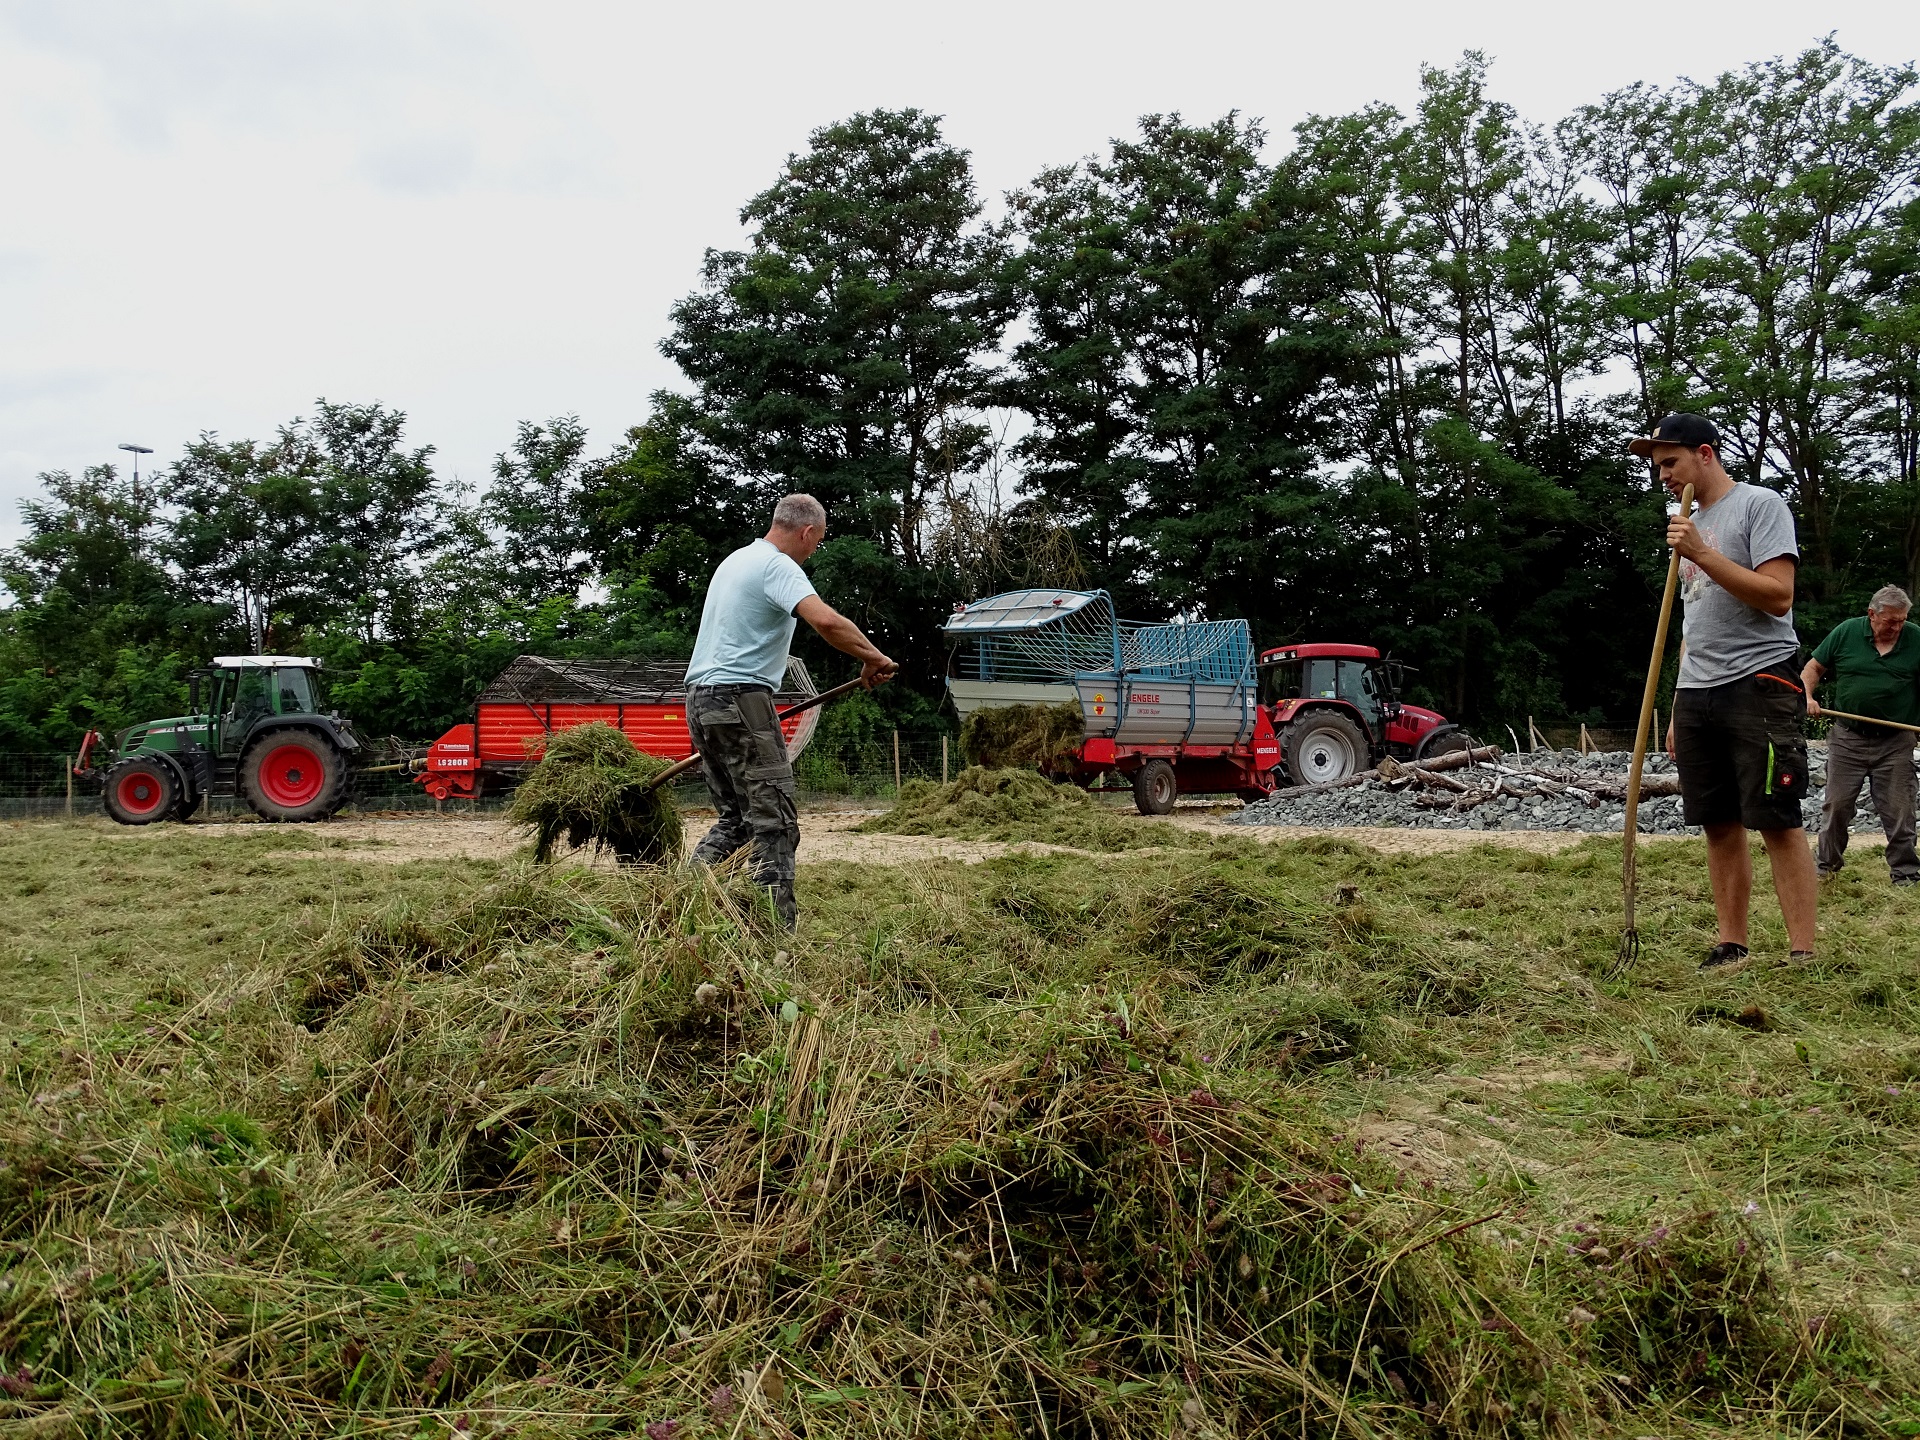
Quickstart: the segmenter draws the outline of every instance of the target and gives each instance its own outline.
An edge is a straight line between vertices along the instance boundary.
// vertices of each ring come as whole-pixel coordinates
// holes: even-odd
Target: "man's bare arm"
[[[805,621],[830,644],[862,662],[862,679],[869,688],[891,677],[896,669],[895,663],[870,642],[858,626],[835,610],[815,594],[801,600],[794,613]]]
[[[1807,714],[1809,718],[1817,717],[1820,713],[1820,707],[1814,692],[1825,676],[1826,668],[1817,660],[1809,659],[1801,673],[1801,679],[1806,698]]]
[[[1740,565],[1706,544],[1691,519],[1672,516],[1669,520],[1667,543],[1705,572],[1716,584],[1747,605],[1775,616],[1785,616],[1793,607],[1797,563],[1791,556],[1775,556],[1752,570]]]

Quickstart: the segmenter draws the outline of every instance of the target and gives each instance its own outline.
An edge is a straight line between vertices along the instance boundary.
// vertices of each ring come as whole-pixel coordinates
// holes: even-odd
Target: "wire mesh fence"
[[[945,780],[966,765],[951,734],[935,731],[884,733],[866,741],[834,744],[815,739],[794,764],[798,800],[805,806],[890,804],[901,785],[914,780]],[[103,815],[98,777],[73,777],[70,755],[0,752],[0,820],[76,818]],[[362,771],[352,774],[346,811],[364,814],[419,812],[461,815],[500,810],[509,798],[503,790],[474,800],[433,801],[404,771]],[[1632,748],[1631,727],[1604,727],[1526,717],[1520,725],[1480,726],[1480,739],[1506,748],[1617,751]],[[683,806],[696,808],[709,802],[697,770],[675,785],[674,796]],[[251,815],[244,801],[229,797],[209,799],[202,813],[211,819]],[[395,754],[424,752],[425,743],[398,747]],[[392,762],[394,754],[374,757]]]
[[[799,802],[814,805],[891,803],[900,785],[915,780],[944,780],[965,766],[952,736],[940,732],[897,733],[860,743],[833,745],[814,742],[803,751],[794,767]],[[103,815],[100,778],[71,775],[72,756],[0,752],[0,820],[78,818]],[[510,798],[503,790],[472,800],[434,801],[407,772],[360,770],[351,774],[346,812],[377,814],[403,812],[465,814],[498,811]],[[696,770],[674,785],[675,798],[685,807],[707,805],[707,791]],[[209,798],[202,813],[209,818],[251,815],[243,799]]]

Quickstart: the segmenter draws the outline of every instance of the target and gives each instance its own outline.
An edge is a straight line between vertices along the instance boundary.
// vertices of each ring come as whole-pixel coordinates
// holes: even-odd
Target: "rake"
[[[1613,979],[1625,973],[1639,958],[1641,946],[1636,924],[1637,872],[1637,814],[1652,715],[1663,665],[1681,557],[1676,549],[1670,558],[1651,657],[1639,713],[1626,795],[1623,840],[1623,888],[1624,926],[1617,958],[1609,974]],[[1679,513],[1682,520],[1690,517],[1694,492],[1690,484],[1683,491]]]
[[[1833,709],[1825,706],[1820,706],[1819,718],[1827,718],[1842,719],[1912,732],[1920,735],[1920,725],[1912,725]]]

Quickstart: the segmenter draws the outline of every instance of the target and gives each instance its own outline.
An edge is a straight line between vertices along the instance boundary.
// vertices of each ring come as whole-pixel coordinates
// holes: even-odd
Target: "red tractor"
[[[1399,701],[1403,666],[1382,656],[1375,647],[1347,644],[1294,644],[1263,651],[1258,664],[1259,698],[1279,739],[1286,778],[1292,784],[1327,784],[1373,766],[1386,757],[1415,760],[1474,746],[1474,738],[1436,712]]]

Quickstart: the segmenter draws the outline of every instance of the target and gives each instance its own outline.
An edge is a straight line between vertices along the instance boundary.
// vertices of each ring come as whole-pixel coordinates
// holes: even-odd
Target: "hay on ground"
[[[903,786],[894,808],[857,826],[860,831],[1006,841],[1032,841],[1106,852],[1197,843],[1197,838],[1165,822],[1149,822],[1107,809],[1076,785],[1056,783],[1030,769],[992,769],[975,766],[967,769],[946,786],[920,780]]]
[[[1133,1440],[1372,1435],[1387,1440],[1568,1440],[1599,1434],[1889,1434],[1911,1412],[1912,1367],[1868,1313],[1839,1293],[1812,1308],[1763,1227],[1728,1202],[1576,1222],[1499,1175],[1455,1190],[1419,1182],[1327,1128],[1342,1121],[1275,1084],[1278,1036],[1247,1032],[1279,993],[1250,971],[1196,987],[1185,951],[1257,922],[1288,934],[1289,991],[1309,967],[1388,1019],[1406,1008],[1377,989],[1381,940],[1353,932],[1326,865],[1305,853],[1238,861],[1142,856],[1104,872],[1037,859],[861,899],[887,929],[770,956],[753,935],[750,888],[727,872],[650,870],[610,875],[514,867],[450,905],[440,896],[319,936],[274,967],[243,967],[166,1025],[46,1036],[17,1049],[0,1113],[0,1430],[37,1435],[620,1434],[679,1440],[800,1434],[819,1440],[1026,1435]],[[1206,915],[1161,909],[1174,891],[1198,894]],[[329,1008],[288,1008],[323,980]]]
[[[1084,717],[1078,701],[1051,705],[1017,705],[978,709],[966,718],[959,734],[959,749],[969,765],[987,768],[1030,768],[1054,773],[1067,768],[1084,739]]]
[[[509,822],[534,833],[536,860],[547,862],[561,837],[572,849],[591,843],[598,849],[611,849],[621,864],[666,864],[679,859],[682,849],[681,817],[666,787],[650,788],[650,784],[670,763],[639,751],[625,734],[611,725],[596,722],[560,731],[549,737],[544,757],[517,789],[507,813]]]

